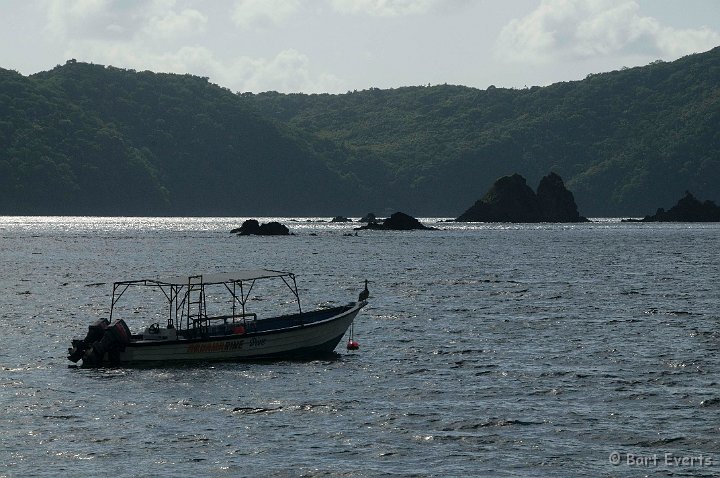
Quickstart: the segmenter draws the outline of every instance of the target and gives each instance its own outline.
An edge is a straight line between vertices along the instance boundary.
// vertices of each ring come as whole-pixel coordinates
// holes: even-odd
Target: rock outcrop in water
[[[378,230],[436,230],[435,228],[429,227],[424,225],[414,217],[401,212],[396,212],[386,219],[381,223],[377,222],[371,222],[364,226],[362,226],[354,229],[357,230],[363,230],[367,229]]]
[[[707,200],[702,202],[697,199],[687,190],[685,196],[678,201],[676,205],[666,211],[662,208],[658,208],[655,215],[647,216],[641,222],[720,222],[720,208],[713,201]]]
[[[289,235],[290,233],[288,228],[284,225],[278,222],[274,221],[267,223],[260,224],[256,219],[250,219],[243,222],[241,226],[230,231],[232,233],[236,233],[239,235]]]
[[[560,176],[554,173],[550,173],[541,180],[536,194],[527,184],[524,177],[516,173],[512,175],[499,178],[485,195],[455,220],[459,222],[507,222],[514,223],[555,222],[585,222],[588,220],[579,214],[572,192],[566,189]]]
[[[575,202],[573,193],[566,188],[561,177],[555,173],[552,173],[542,178],[536,192],[540,210],[540,222],[585,222],[588,220],[579,214],[577,206]]]
[[[378,220],[375,214],[371,212],[370,212],[365,215],[365,216],[361,218],[358,222],[369,223],[374,223],[378,222]]]

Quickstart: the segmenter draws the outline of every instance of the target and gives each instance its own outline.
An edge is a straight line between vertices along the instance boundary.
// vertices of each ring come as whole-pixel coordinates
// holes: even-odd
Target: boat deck
[[[353,308],[353,303],[347,305],[312,311],[256,320],[232,320],[233,316],[210,317],[201,320],[202,324],[195,328],[178,330],[178,339],[185,340],[213,337],[225,337],[229,335],[262,334],[299,326],[309,326],[327,320]],[[134,342],[157,341],[155,340],[144,340],[143,334],[131,335]]]

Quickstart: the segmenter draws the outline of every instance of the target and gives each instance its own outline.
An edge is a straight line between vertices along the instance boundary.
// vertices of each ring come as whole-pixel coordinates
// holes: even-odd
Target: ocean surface
[[[296,234],[288,237],[238,237],[228,232],[244,218],[128,218],[0,217],[0,404],[0,476],[189,476],[560,476],[565,477],[720,476],[720,224],[641,224],[607,220],[575,225],[453,224],[426,217],[422,221],[441,230],[405,232],[353,231],[353,224],[334,224],[315,218],[279,218]],[[222,363],[139,369],[78,369],[65,358],[70,338],[85,335],[89,323],[108,314],[112,281],[261,267],[296,272],[303,308],[354,301],[368,278],[371,302],[356,319],[355,336],[361,350],[349,353],[341,341],[336,359],[300,362]],[[137,332],[154,320],[141,303],[128,325]]]

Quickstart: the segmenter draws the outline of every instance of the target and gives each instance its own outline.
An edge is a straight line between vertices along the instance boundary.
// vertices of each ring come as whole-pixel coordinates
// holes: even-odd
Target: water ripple
[[[0,276],[5,291],[0,325],[6,334],[0,353],[3,451],[1,476],[31,476],[67,474],[134,476],[141,469],[162,476],[635,476],[639,475],[714,476],[720,463],[720,380],[720,299],[716,255],[720,247],[720,226],[637,225],[608,221],[583,225],[440,225],[443,231],[345,236],[347,226],[297,219],[298,234],[282,242],[256,237],[238,238],[227,233],[241,218],[25,218],[1,218],[4,244],[0,257],[7,273]],[[365,278],[372,279],[371,302],[359,318],[354,332],[362,350],[351,354],[341,350],[336,360],[130,369],[86,370],[68,367],[65,355],[68,337],[85,333],[88,323],[109,311],[108,287],[114,280],[245,267],[271,267],[296,271],[305,305],[343,303],[356,297]],[[612,452],[650,456],[712,455],[716,466],[639,468],[608,462]],[[130,328],[141,328],[149,303],[134,314]]]

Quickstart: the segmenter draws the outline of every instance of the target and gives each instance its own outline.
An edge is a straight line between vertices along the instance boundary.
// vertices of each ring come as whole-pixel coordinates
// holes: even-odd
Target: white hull
[[[100,367],[104,365],[165,364],[173,362],[311,358],[330,354],[342,339],[358,313],[367,303],[368,294],[367,283],[358,301],[335,307],[302,312],[294,273],[265,269],[255,269],[158,279],[140,279],[114,282],[109,318],[100,318],[90,325],[84,339],[72,339],[67,358],[76,363],[82,360],[82,367]],[[116,308],[118,302],[130,288],[150,291],[164,297],[167,309],[167,323],[164,327],[158,322],[151,324],[140,334],[132,334],[124,319],[117,317],[118,312],[127,313],[130,308]],[[250,294],[257,282],[280,282],[290,290],[298,307],[298,313],[266,317],[258,317],[249,304]],[[209,300],[213,314],[207,315]]]
[[[268,358],[281,358],[308,357],[331,353],[340,341],[359,311],[366,304],[363,302],[342,313],[326,320],[305,325],[299,325],[278,330],[237,335],[229,335],[196,339],[180,339],[169,341],[140,340],[130,342],[120,354],[119,360],[120,364],[137,364],[159,362],[253,360]]]

